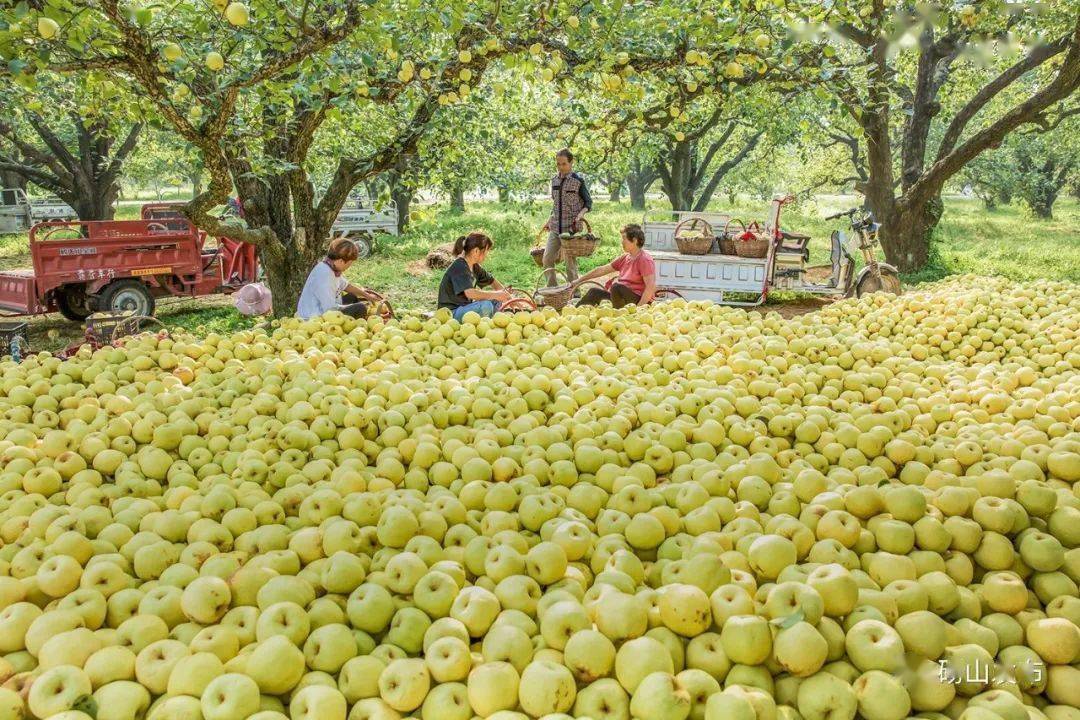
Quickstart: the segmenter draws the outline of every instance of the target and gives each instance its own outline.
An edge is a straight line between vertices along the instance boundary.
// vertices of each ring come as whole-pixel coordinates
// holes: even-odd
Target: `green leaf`
[[[777,619],[773,621],[776,624],[782,629],[787,629],[801,622],[805,619],[805,614],[801,608],[794,613],[786,617]]]

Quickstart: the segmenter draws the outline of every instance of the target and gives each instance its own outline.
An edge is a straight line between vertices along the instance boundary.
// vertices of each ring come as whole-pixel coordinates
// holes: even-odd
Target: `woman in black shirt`
[[[510,293],[480,265],[494,245],[491,238],[482,232],[474,232],[456,239],[454,249],[455,259],[445,272],[439,286],[438,307],[451,309],[454,319],[461,321],[466,313],[473,311],[484,317],[491,317],[502,303],[510,299]]]

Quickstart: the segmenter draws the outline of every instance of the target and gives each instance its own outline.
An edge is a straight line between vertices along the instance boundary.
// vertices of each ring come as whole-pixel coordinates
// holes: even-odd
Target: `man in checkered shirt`
[[[556,162],[558,173],[551,181],[551,195],[553,203],[553,212],[543,229],[550,231],[543,258],[543,264],[548,287],[553,287],[557,284],[554,269],[559,258],[561,247],[560,233],[574,233],[578,230],[585,213],[592,210],[592,200],[582,176],[572,171],[574,156],[569,149],[564,148],[557,153]],[[570,283],[578,278],[577,258],[566,257],[566,276]]]

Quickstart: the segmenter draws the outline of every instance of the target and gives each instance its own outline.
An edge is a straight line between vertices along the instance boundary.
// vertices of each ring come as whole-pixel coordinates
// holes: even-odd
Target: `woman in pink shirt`
[[[588,280],[613,273],[618,273],[617,277],[608,281],[606,289],[592,288],[582,298],[578,305],[597,305],[604,300],[610,300],[616,309],[631,304],[646,305],[653,300],[656,288],[655,279],[655,264],[653,259],[643,248],[645,237],[641,226],[636,224],[628,224],[621,229],[621,243],[625,254],[617,258],[610,263],[596,268],[572,283],[574,287]]]

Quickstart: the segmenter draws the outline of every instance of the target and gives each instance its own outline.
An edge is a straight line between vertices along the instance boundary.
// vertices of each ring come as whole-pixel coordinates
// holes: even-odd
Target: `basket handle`
[[[538,232],[536,238],[536,247],[542,247],[544,243],[543,239],[545,234],[551,232],[542,228]]]
[[[394,318],[394,313],[392,307],[386,297],[380,293],[371,289],[367,289],[370,294],[377,298],[373,301],[369,301],[373,309],[374,314],[381,316],[383,319],[388,320]]]
[[[567,280],[566,274],[554,267],[550,268],[545,268],[539,275],[537,283],[537,290],[538,290],[545,286],[540,284],[548,273],[554,273],[552,274],[557,283],[560,275],[561,275],[565,283]]]
[[[695,225],[699,223],[704,226],[704,231],[706,235],[713,235],[713,230],[711,226],[705,219],[697,217],[689,217],[679,222],[674,229],[674,234],[676,237],[684,225],[689,225],[689,229],[693,229]]]
[[[592,227],[588,220],[583,216],[580,221],[580,224],[584,225],[584,228],[587,233],[591,235],[592,233]]]
[[[536,310],[536,304],[531,298],[525,297],[515,297],[503,303],[500,307],[500,311],[513,311],[526,310],[531,311]]]
[[[729,219],[725,225],[724,230],[724,235],[727,236],[729,235],[729,229],[733,223],[738,223],[741,227],[741,232],[745,233],[747,229],[745,224],[742,220],[733,217]]]
[[[580,290],[587,290],[591,286],[606,291],[607,289],[603,284],[595,280],[588,280],[578,285],[575,289],[575,294]]]
[[[114,344],[128,335],[142,331],[142,324],[147,321],[157,324],[169,337],[169,329],[159,320],[151,316],[143,316],[133,315],[122,320],[114,326],[110,339],[110,343]],[[131,325],[131,332],[127,333],[121,333],[127,325]]]

